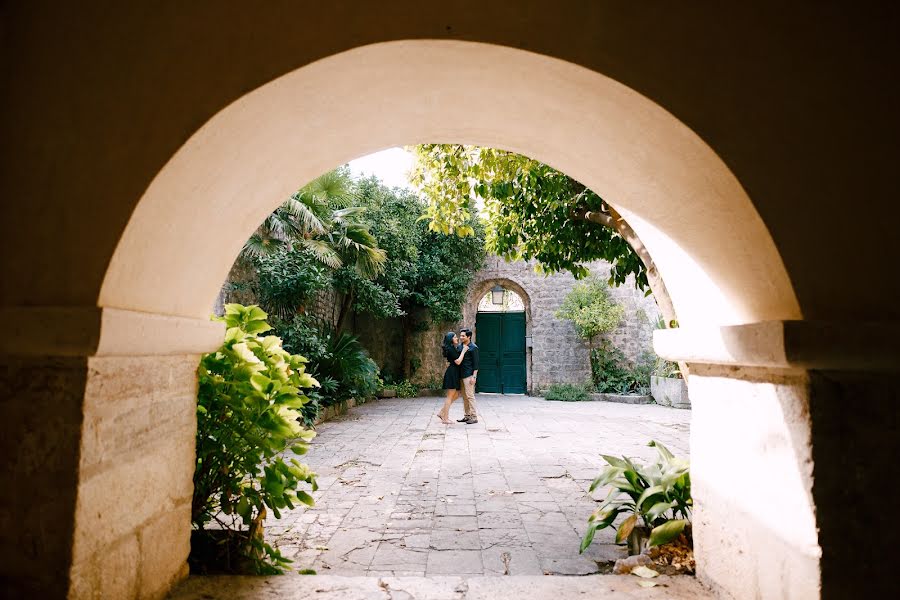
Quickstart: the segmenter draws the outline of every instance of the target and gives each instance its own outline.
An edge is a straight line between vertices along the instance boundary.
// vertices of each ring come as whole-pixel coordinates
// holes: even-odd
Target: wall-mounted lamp
[[[505,291],[503,287],[498,284],[494,286],[491,290],[492,304],[497,305],[502,305]]]

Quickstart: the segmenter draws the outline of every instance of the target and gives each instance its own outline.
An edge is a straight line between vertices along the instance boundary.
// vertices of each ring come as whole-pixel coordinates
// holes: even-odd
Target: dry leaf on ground
[[[638,566],[631,571],[631,574],[644,578],[651,578],[656,577],[660,574],[654,570],[644,566]]]

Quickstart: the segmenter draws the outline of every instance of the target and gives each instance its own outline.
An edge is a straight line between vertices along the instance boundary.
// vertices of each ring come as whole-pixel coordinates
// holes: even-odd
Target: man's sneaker
[[[478,421],[476,417],[471,417],[466,419],[463,421],[467,424],[473,424],[478,423]]]
[[[468,416],[464,416],[463,418],[459,419],[457,419],[457,422],[467,422],[469,418]]]

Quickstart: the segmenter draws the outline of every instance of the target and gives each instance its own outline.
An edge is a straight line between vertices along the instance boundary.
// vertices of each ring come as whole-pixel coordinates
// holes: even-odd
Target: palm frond
[[[343,236],[351,241],[354,245],[375,248],[379,247],[377,240],[365,226],[355,224],[346,227],[343,231]]]
[[[293,223],[297,230],[298,235],[304,236],[311,235],[319,235],[325,232],[326,228],[322,218],[317,212],[314,202],[311,198],[303,196],[299,194],[294,194],[278,209],[290,216]]]
[[[342,267],[343,263],[338,253],[327,240],[311,239],[300,238],[296,243],[311,253],[317,261],[330,268],[335,269]]]
[[[243,246],[240,255],[243,258],[253,258],[271,255],[286,245],[284,241],[271,236],[266,235],[258,231],[250,236]]]
[[[386,255],[385,251],[379,248],[373,248],[360,246],[355,259],[354,267],[361,276],[370,279],[374,279],[384,272],[386,260]]]
[[[362,215],[367,211],[365,207],[354,206],[356,207],[347,207],[335,210],[331,213],[331,220],[336,224],[342,226],[348,226],[354,224],[358,224]]]
[[[355,198],[355,193],[350,176],[345,170],[336,169],[318,177],[302,188],[300,192],[310,194],[316,197],[322,202],[329,205],[344,207],[349,206]]]

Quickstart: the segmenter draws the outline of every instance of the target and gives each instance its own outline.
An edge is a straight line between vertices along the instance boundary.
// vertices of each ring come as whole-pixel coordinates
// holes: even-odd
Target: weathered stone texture
[[[429,326],[427,330],[413,334],[411,355],[422,363],[413,379],[424,384],[441,380],[446,364],[440,352],[440,344],[443,333],[465,327],[474,329],[478,302],[496,282],[516,292],[523,297],[526,313],[526,335],[531,336],[532,346],[527,353],[528,389],[535,391],[546,389],[551,383],[581,383],[590,380],[589,349],[587,342],[578,338],[571,323],[556,318],[555,314],[567,294],[577,282],[569,273],[562,273],[546,276],[534,272],[535,262],[507,262],[497,257],[489,257],[484,268],[478,272],[469,288],[462,321]],[[625,308],[625,315],[620,325],[606,337],[632,361],[652,349],[652,335],[658,312],[654,299],[637,290],[630,278],[624,285],[610,289],[611,296]],[[400,319],[381,321],[360,317],[355,320],[355,330],[378,363],[390,371],[401,371],[402,328]],[[590,264],[591,272],[605,281],[609,276],[610,264],[603,262]],[[427,314],[412,315],[415,321],[430,323]]]
[[[691,364],[691,482],[695,508],[692,519],[698,578],[712,587],[737,599],[766,598],[818,598],[820,591],[820,550],[817,533],[816,510],[812,496],[813,474],[809,405],[809,384],[806,374],[766,369],[724,367]],[[728,423],[740,423],[739,427],[722,426]]]
[[[74,535],[70,598],[117,597],[161,598],[174,582],[186,575],[186,559],[189,551],[190,507],[195,456],[196,411],[196,379],[194,374],[199,356],[110,357],[89,359],[84,404],[84,421]],[[110,555],[110,548],[118,548],[119,558]]]

